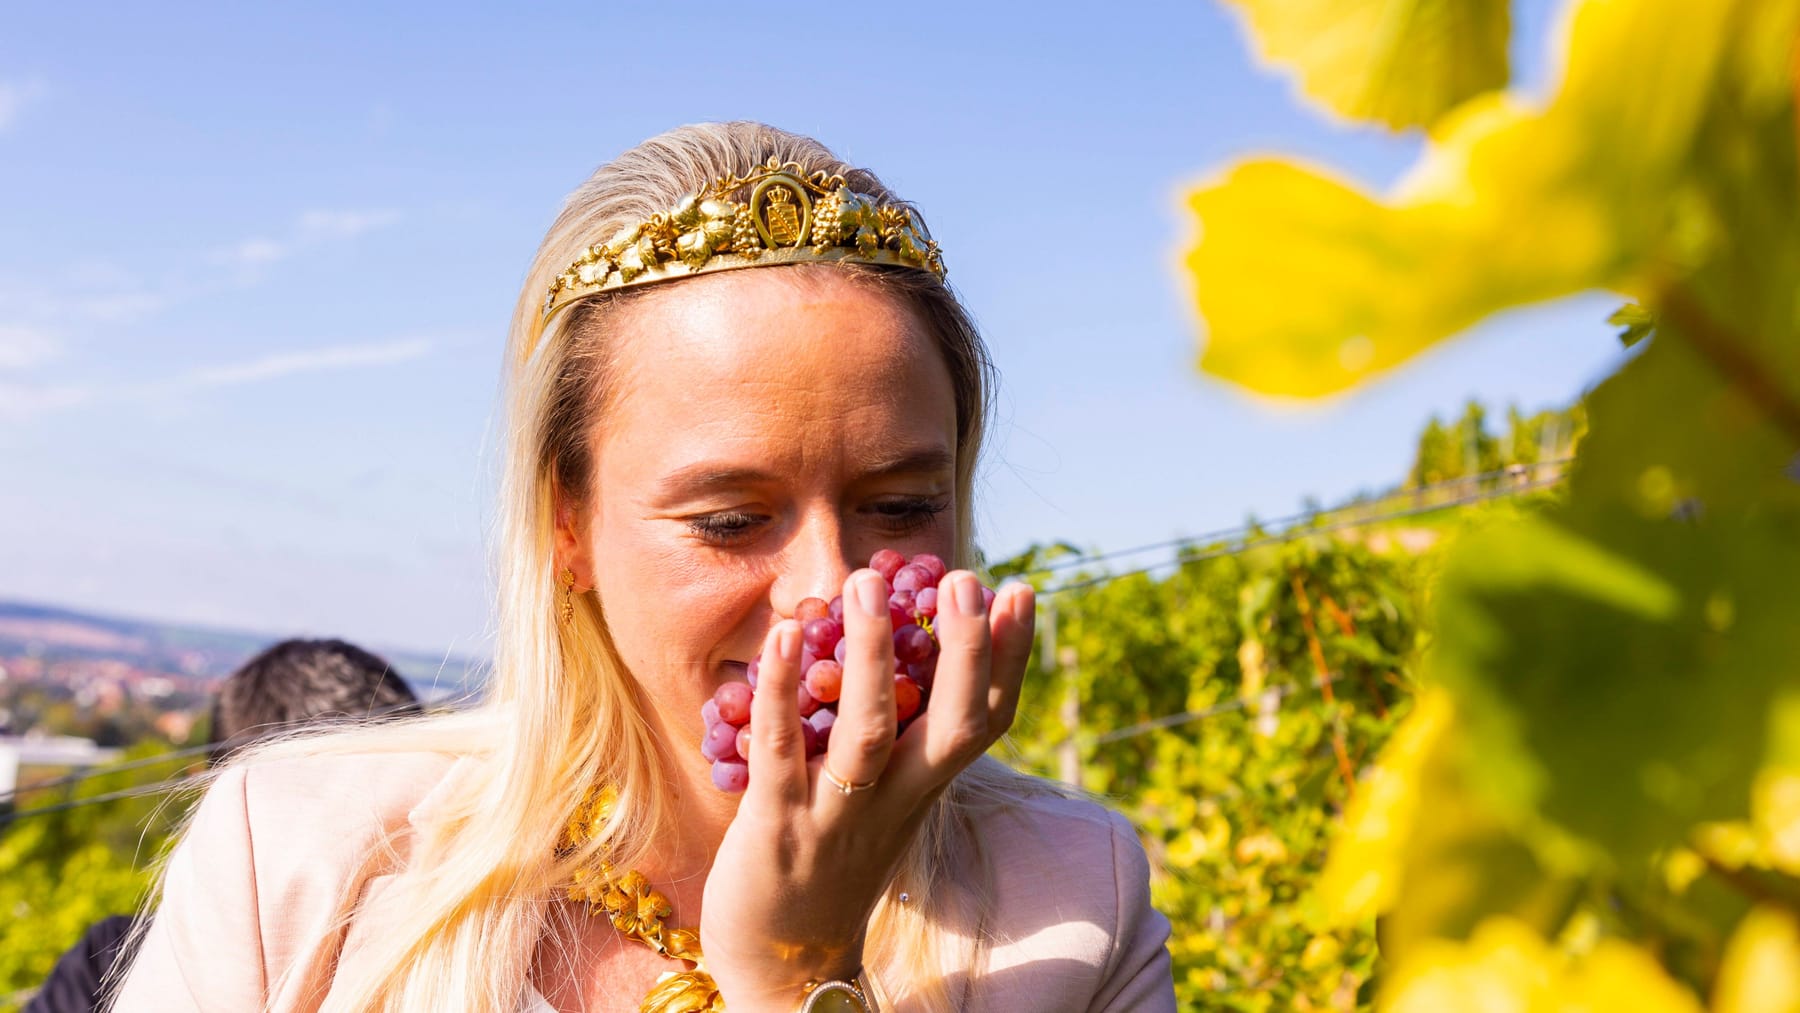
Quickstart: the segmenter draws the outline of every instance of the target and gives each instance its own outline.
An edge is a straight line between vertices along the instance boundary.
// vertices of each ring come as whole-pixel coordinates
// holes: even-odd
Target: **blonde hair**
[[[514,314],[508,348],[507,427],[498,550],[498,633],[489,698],[473,712],[310,738],[263,748],[241,763],[281,754],[424,749],[479,757],[471,776],[458,779],[392,887],[371,902],[384,929],[339,969],[326,1010],[463,1010],[514,1013],[559,884],[600,855],[629,868],[672,826],[672,804],[643,696],[613,647],[599,600],[581,595],[573,623],[559,624],[553,557],[555,508],[559,491],[578,500],[592,494],[588,440],[605,411],[609,323],[633,291],[580,303],[543,330],[539,318],[546,287],[589,243],[668,208],[715,178],[744,171],[771,158],[843,175],[854,189],[895,200],[874,175],[843,163],[818,142],[754,122],[684,126],[643,143],[600,169],[571,195],[532,261]],[[962,773],[938,799],[871,917],[865,966],[888,1002],[909,1010],[951,1011],[985,957],[990,875],[970,827],[979,810],[1053,789],[984,757]],[[981,338],[952,293],[934,278],[915,270],[834,264],[766,269],[844,272],[911,307],[935,338],[951,375],[957,402],[957,537],[964,566],[972,560],[971,496],[993,377]],[[556,854],[568,818],[593,784],[615,785],[620,801],[604,833],[573,856]]]

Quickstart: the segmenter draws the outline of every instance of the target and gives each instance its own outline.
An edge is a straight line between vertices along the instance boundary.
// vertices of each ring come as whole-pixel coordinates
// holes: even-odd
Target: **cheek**
[[[688,688],[710,694],[714,665],[725,660],[745,661],[759,647],[761,631],[767,627],[768,576],[740,562],[712,561],[676,536],[654,530],[665,525],[651,523],[638,526],[607,525],[608,535],[597,535],[593,544],[597,584],[612,637],[626,666],[654,697],[683,692],[677,685],[692,677],[703,681]]]

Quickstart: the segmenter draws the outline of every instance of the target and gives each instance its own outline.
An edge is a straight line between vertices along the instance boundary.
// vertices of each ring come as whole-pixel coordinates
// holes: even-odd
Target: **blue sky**
[[[979,529],[992,554],[1055,538],[1110,549],[1210,529],[1397,481],[1420,423],[1473,397],[1534,407],[1567,401],[1619,361],[1603,295],[1515,313],[1349,397],[1306,409],[1257,402],[1192,370],[1199,333],[1175,265],[1191,231],[1180,192],[1251,153],[1296,155],[1377,187],[1391,183],[1418,154],[1419,139],[1335,124],[1296,101],[1288,81],[1253,64],[1235,20],[1216,4],[980,5],[963,2],[809,14],[795,6],[690,5],[114,5],[72,16],[54,5],[12,5],[0,17],[0,596],[280,633],[337,634],[379,645],[479,653],[490,625],[486,575],[500,342],[525,264],[562,197],[596,165],[647,136],[686,121],[751,117],[818,136],[922,206],[1003,373],[999,428],[985,474]],[[1549,5],[1533,0],[1516,19],[1521,78],[1540,81]]]

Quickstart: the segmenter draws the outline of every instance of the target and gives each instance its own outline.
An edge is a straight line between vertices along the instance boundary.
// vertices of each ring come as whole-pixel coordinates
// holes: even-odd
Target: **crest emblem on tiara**
[[[754,223],[765,245],[771,249],[799,246],[809,234],[812,215],[811,201],[799,179],[783,174],[774,174],[759,182],[752,192],[749,203]]]

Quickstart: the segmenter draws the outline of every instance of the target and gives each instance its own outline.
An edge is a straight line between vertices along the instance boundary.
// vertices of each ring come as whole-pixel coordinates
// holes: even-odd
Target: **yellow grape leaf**
[[[1311,915],[1331,927],[1351,926],[1383,914],[1382,951],[1390,959],[1400,959],[1440,938],[1463,938],[1487,917],[1504,913],[1525,926],[1550,930],[1565,914],[1572,887],[1557,861],[1567,851],[1541,826],[1511,827],[1470,788],[1466,757],[1448,693],[1436,688],[1424,692],[1351,802],[1310,899]]]
[[[1383,990],[1380,1008],[1384,1013],[1701,1013],[1701,1005],[1685,988],[1670,978],[1648,953],[1621,940],[1602,940],[1590,954],[1575,959],[1558,952],[1527,926],[1505,917],[1485,921],[1467,943],[1435,941],[1422,947],[1397,967]]]
[[[1752,788],[1752,817],[1766,856],[1774,867],[1791,875],[1800,875],[1800,772],[1791,769],[1770,767],[1760,772]]]
[[[1545,942],[1527,927],[1507,919],[1494,919],[1484,923],[1469,942],[1432,941],[1394,968],[1382,992],[1381,1010],[1385,1013],[1528,1013],[1553,984],[1555,971],[1551,953]]]
[[[1466,103],[1440,123],[1423,158],[1389,198],[1381,199],[1310,169],[1270,159],[1248,162],[1190,196],[1202,233],[1187,259],[1207,337],[1200,368],[1260,393],[1311,398],[1344,390],[1501,309],[1603,286],[1631,290],[1679,240],[1686,170],[1718,80],[1722,53],[1737,44],[1755,0],[1584,0],[1575,7],[1561,87],[1541,110],[1497,93]],[[1653,75],[1625,72],[1630,67],[1656,67]]]
[[[1589,954],[1575,962],[1564,974],[1556,995],[1537,1008],[1549,1013],[1701,1013],[1701,1005],[1690,991],[1670,977],[1647,951],[1618,939],[1605,939]]]
[[[1715,988],[1713,1013],[1800,1013],[1800,929],[1792,916],[1776,908],[1765,906],[1754,909],[1743,919],[1725,950]]]
[[[1438,690],[1427,690],[1416,699],[1414,706],[1383,751],[1381,758],[1353,797],[1314,894],[1334,925],[1352,924],[1387,910],[1399,888],[1406,843],[1414,831],[1420,794],[1418,787],[1422,769],[1439,739],[1449,727],[1454,713],[1448,695]]]
[[[1507,83],[1508,0],[1230,0],[1242,13],[1264,60],[1295,70],[1301,91],[1333,112],[1356,119],[1380,122],[1394,128],[1427,126],[1459,102]]]

